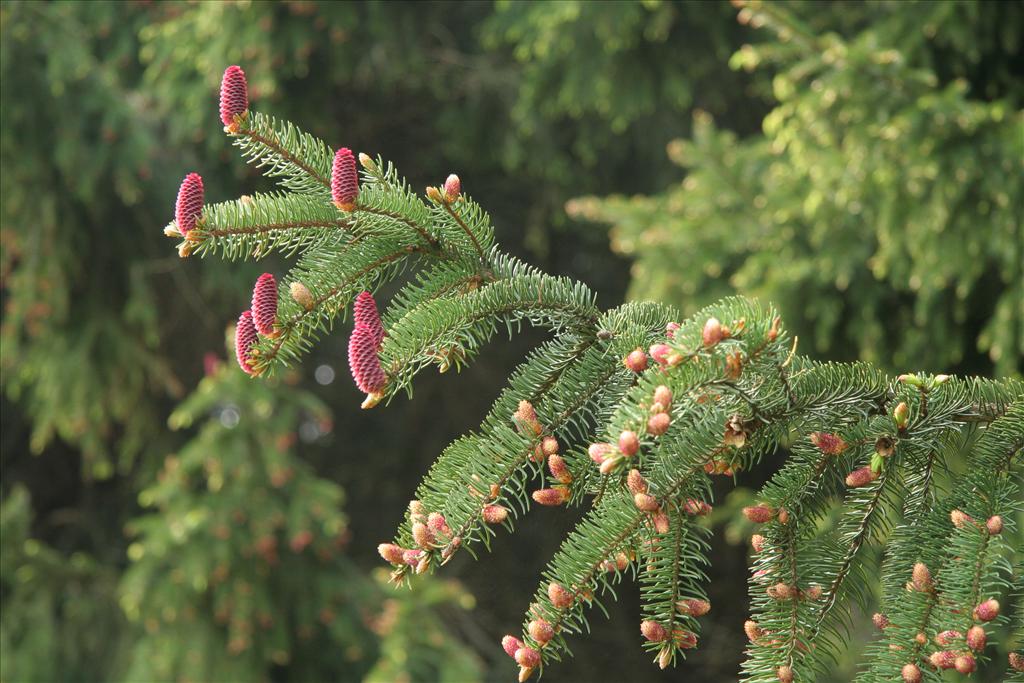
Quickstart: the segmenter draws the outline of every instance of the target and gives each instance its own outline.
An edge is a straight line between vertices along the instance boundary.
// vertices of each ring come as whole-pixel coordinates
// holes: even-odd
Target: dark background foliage
[[[548,271],[590,283],[606,308],[624,299],[631,264],[610,252],[605,228],[568,219],[566,202],[581,195],[653,195],[650,199],[587,201],[574,213],[614,224],[633,242],[635,295],[665,298],[690,311],[736,287],[781,300],[787,318],[830,358],[873,357],[933,346],[939,351],[919,362],[936,371],[1019,373],[1024,305],[1011,297],[998,314],[983,305],[1021,286],[1020,162],[1022,12],[1010,3],[858,3],[785,5],[813,36],[838,35],[869,55],[898,49],[905,69],[932,75],[907,107],[935,96],[927,115],[968,116],[1005,147],[976,153],[972,126],[956,158],[936,164],[937,178],[956,184],[958,167],[969,167],[973,184],[994,194],[995,218],[955,196],[906,197],[880,183],[864,183],[857,199],[870,210],[861,219],[799,214],[804,177],[841,176],[851,153],[872,143],[871,120],[834,120],[808,100],[818,91],[793,72],[792,42],[746,22],[727,2],[58,3],[4,2],[2,18],[2,211],[3,530],[4,680],[97,680],[167,676],[136,661],[156,636],[126,602],[141,566],[155,576],[142,593],[157,616],[176,603],[173,563],[160,572],[137,551],[171,541],[171,527],[156,525],[140,539],[138,522],[155,511],[146,495],[176,456],[201,447],[204,432],[259,435],[253,413],[229,428],[223,410],[247,383],[203,366],[206,353],[224,357],[224,328],[247,303],[250,282],[276,264],[179,260],[159,231],[171,217],[176,186],[189,170],[203,173],[210,202],[269,187],[263,178],[238,160],[216,121],[216,87],[226,64],[245,67],[255,107],[298,124],[333,145],[384,155],[419,188],[458,171],[465,189],[491,213],[502,244]],[[352,630],[326,629],[319,648],[290,647],[291,660],[253,657],[227,675],[251,679],[509,677],[512,670],[495,641],[517,626],[540,569],[573,521],[571,513],[537,509],[477,564],[461,557],[446,571],[476,598],[439,582],[437,594],[394,606],[390,616],[410,628],[442,631],[448,669],[414,646],[415,636],[368,617],[388,595],[370,579],[377,542],[389,539],[418,480],[444,445],[479,421],[536,333],[493,345],[470,370],[419,381],[415,400],[362,414],[344,363],[344,332],[325,339],[289,381],[298,394],[279,432],[295,436],[278,456],[308,467],[311,481],[343,491],[348,540],[334,567],[310,561],[290,567],[294,580],[365,583],[372,606],[344,605]],[[821,239],[873,240],[876,207],[895,204],[910,218],[888,216],[903,259],[922,264],[942,255],[950,283],[978,260],[915,247],[920,205],[955,205],[965,225],[992,224],[990,252],[999,252],[988,277],[966,279],[968,316],[942,303],[920,309],[948,335],[906,347],[854,332],[887,319],[915,328],[916,289],[904,287],[912,268],[860,289],[817,274],[830,268]],[[742,656],[746,549],[736,529],[714,539],[713,614],[701,648],[682,669],[660,673],[640,650],[634,589],[623,589],[612,620],[595,619],[593,637],[575,642],[576,660],[553,673],[567,680],[732,680]],[[787,160],[795,170],[776,183],[758,176],[774,134],[761,120],[780,104],[795,107],[791,127],[834,126],[833,154]],[[696,217],[679,215],[679,170],[667,154],[695,134],[698,152],[684,163],[695,177],[714,173],[715,162],[746,175],[694,198]],[[906,158],[884,158],[878,168],[930,167],[929,139],[943,140],[943,129],[930,119],[901,132]],[[171,520],[175,503],[213,510],[220,503],[183,484],[160,512]],[[190,404],[221,397],[172,431],[167,416],[209,374]],[[762,233],[781,226],[806,247],[788,264]],[[719,196],[756,180],[765,199],[714,210]],[[1007,330],[1000,359],[975,341],[989,324]],[[234,451],[239,462],[266,457],[273,446],[255,436]],[[854,64],[841,73],[853,108],[868,75]],[[679,270],[721,260],[727,268],[680,284]],[[221,539],[200,535],[190,541],[199,557],[224,551]],[[254,588],[273,602],[287,593],[269,573]],[[334,423],[308,428],[315,399],[330,407]],[[807,316],[794,302],[811,290],[819,312]],[[701,146],[709,119],[728,138]],[[764,51],[760,69],[732,68],[749,65],[750,44]],[[748,258],[775,260],[732,279]],[[343,657],[342,645],[359,641],[366,651]],[[742,496],[720,506],[723,525]],[[742,484],[754,487],[767,475],[754,472]],[[197,678],[225,671],[210,663]],[[826,206],[837,185],[822,186]],[[211,663],[238,656],[214,651]]]

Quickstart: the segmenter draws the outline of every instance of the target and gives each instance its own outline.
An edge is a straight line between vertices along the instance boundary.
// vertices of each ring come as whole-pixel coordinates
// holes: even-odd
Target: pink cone
[[[257,333],[252,318],[251,311],[246,310],[239,317],[236,328],[235,342],[236,358],[240,367],[248,374],[252,375],[255,374],[251,364],[250,353],[257,340]]]
[[[353,378],[361,391],[370,394],[379,392],[386,383],[386,376],[381,366],[377,353],[377,345],[374,333],[368,327],[361,325],[356,325],[349,340],[348,353],[349,363]]]
[[[333,163],[331,181],[332,199],[338,208],[345,211],[351,211],[355,208],[355,204],[358,193],[358,176],[354,154],[347,148],[341,148],[336,152]]]
[[[257,331],[263,335],[269,335],[273,333],[277,312],[277,285],[274,276],[269,273],[265,273],[256,280],[252,297],[252,317]]]
[[[222,123],[229,128],[233,128],[235,124],[235,118],[244,114],[248,109],[249,104],[246,78],[243,70],[238,65],[228,66],[223,75],[220,92],[220,115]]]
[[[188,232],[195,227],[197,219],[201,216],[204,203],[204,188],[201,176],[196,173],[191,173],[186,176],[181,185],[177,196],[175,210],[175,222],[182,235],[187,236]]]

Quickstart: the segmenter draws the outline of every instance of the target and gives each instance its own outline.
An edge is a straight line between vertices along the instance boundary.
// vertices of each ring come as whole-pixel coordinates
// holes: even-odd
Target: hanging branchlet
[[[872,620],[880,632],[863,668],[864,680],[918,682],[943,669],[970,675],[982,666],[1002,616],[1006,584],[1000,573],[1013,553],[1024,430],[1024,386],[1017,380],[983,381],[917,374],[891,379],[865,364],[820,364],[800,356],[775,310],[741,298],[727,299],[686,319],[671,307],[631,302],[602,314],[592,291],[579,282],[543,273],[498,250],[490,220],[452,173],[442,185],[417,194],[385,159],[354,155],[251,108],[243,70],[230,66],[222,78],[219,119],[246,159],[282,185],[280,191],[205,206],[199,174],[185,177],[167,233],[184,237],[178,253],[259,259],[274,251],[298,259],[287,275],[262,275],[236,328],[236,355],[242,370],[256,376],[297,360],[353,305],[354,325],[348,345],[349,368],[369,407],[411,388],[420,369],[460,367],[473,359],[500,328],[513,332],[524,322],[547,329],[553,336],[516,370],[479,429],[451,443],[421,484],[393,541],[377,547],[397,584],[445,566],[458,550],[488,546],[535,503],[540,506],[582,505],[589,508],[548,565],[518,637],[509,635],[500,643],[525,680],[567,652],[569,639],[587,632],[585,611],[607,597],[617,582],[635,575],[642,593],[641,641],[660,667],[670,666],[699,644],[700,618],[708,614],[706,519],[712,508],[710,476],[731,477],[785,447],[788,459],[742,515],[758,529],[752,538],[750,647],[742,675],[751,682],[809,680],[843,647],[838,634],[856,614],[848,605],[867,590],[863,547],[885,543],[880,610]],[[966,461],[965,476],[940,486],[936,481],[953,457]],[[380,312],[372,292],[396,280],[398,291]]]

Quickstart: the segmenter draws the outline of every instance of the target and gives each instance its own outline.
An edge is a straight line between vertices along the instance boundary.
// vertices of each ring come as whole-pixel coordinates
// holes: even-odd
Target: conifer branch
[[[276,250],[300,257],[279,285],[273,274],[262,275],[238,326],[236,350],[242,368],[259,375],[304,353],[355,302],[348,361],[369,408],[403,390],[410,394],[417,371],[435,363],[442,372],[470,360],[503,324],[510,334],[525,321],[553,333],[516,371],[479,429],[449,444],[420,485],[394,542],[378,548],[399,580],[437,569],[462,548],[488,547],[498,525],[508,528],[530,505],[590,504],[590,509],[551,560],[525,622],[523,640],[508,635],[502,645],[519,665],[521,681],[568,650],[566,637],[587,627],[584,608],[600,601],[631,568],[638,573],[644,602],[641,632],[663,667],[697,643],[697,617],[706,612],[704,528],[691,518],[711,510],[711,477],[748,469],[782,446],[789,457],[745,514],[762,528],[755,545],[750,653],[744,678],[785,683],[813,674],[841,645],[835,611],[869,592],[861,555],[902,512],[902,519],[887,537],[882,571],[885,642],[872,646],[863,680],[920,682],[922,665],[973,670],[986,622],[998,618],[998,599],[1010,550],[1000,535],[1022,506],[1014,477],[1024,439],[1024,384],[1017,380],[988,381],[909,375],[893,380],[866,364],[818,364],[798,355],[774,311],[742,298],[727,299],[679,324],[670,307],[632,302],[602,314],[589,287],[530,267],[498,249],[490,219],[451,174],[442,188],[428,187],[426,203],[385,160],[361,155],[362,187],[352,150],[331,148],[306,133],[249,109],[243,73],[234,66],[221,99],[221,121],[249,162],[263,167],[289,191],[205,206],[202,178],[192,173],[183,182],[167,234],[184,238],[178,252],[255,258]],[[938,483],[947,460],[967,454],[967,475],[944,489]],[[381,316],[371,291],[412,271]],[[841,511],[838,524],[819,528],[833,508]],[[537,478],[551,485],[529,493],[526,487]],[[950,640],[960,651],[929,650]],[[772,21],[788,21],[772,9]]]

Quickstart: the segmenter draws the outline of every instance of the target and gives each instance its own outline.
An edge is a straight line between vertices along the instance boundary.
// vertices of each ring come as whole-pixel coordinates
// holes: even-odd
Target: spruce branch
[[[510,335],[526,321],[552,335],[517,368],[480,427],[448,445],[421,483],[394,539],[378,548],[399,582],[438,569],[463,547],[473,555],[535,504],[590,507],[546,567],[521,637],[505,636],[502,647],[519,664],[521,681],[569,651],[568,637],[588,628],[586,609],[601,602],[628,573],[639,578],[643,603],[641,633],[663,667],[697,644],[698,618],[706,612],[707,530],[697,518],[711,510],[711,479],[756,467],[765,456],[786,448],[787,460],[744,514],[760,527],[751,582],[750,652],[742,671],[745,680],[788,682],[820,673],[845,644],[839,629],[849,625],[851,602],[869,603],[872,584],[868,550],[883,544],[881,642],[872,646],[861,679],[920,681],[929,666],[970,672],[984,660],[985,624],[1004,621],[998,601],[1019,574],[1019,552],[1006,541],[1022,508],[1019,484],[1024,433],[1024,383],[1010,379],[995,381],[906,374],[893,380],[866,363],[817,363],[798,354],[774,309],[739,297],[726,299],[680,323],[672,307],[632,302],[603,313],[585,284],[542,272],[500,251],[487,213],[466,194],[455,174],[420,197],[385,159],[356,155],[344,147],[336,151],[290,124],[250,110],[244,74],[235,66],[224,75],[220,119],[246,159],[280,182],[285,191],[204,206],[202,178],[186,177],[167,234],[181,238],[179,253],[255,259],[274,251],[299,258],[286,275],[263,274],[236,330],[238,362],[256,376],[296,360],[354,306],[355,325],[349,345],[349,363],[370,407],[412,389],[416,373],[433,364],[442,372],[470,361],[503,326]],[[786,13],[754,3],[747,18],[760,13],[783,30],[798,31]],[[379,316],[373,291],[393,281],[399,290]],[[947,475],[965,462],[964,477]]]

